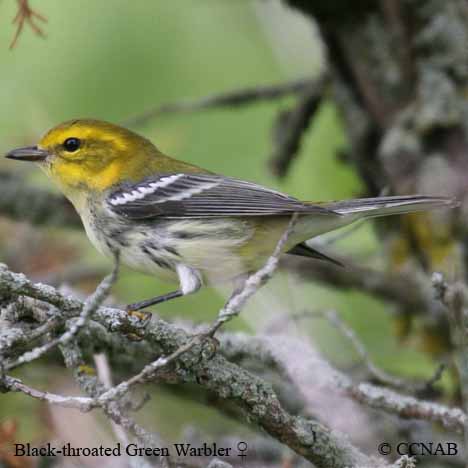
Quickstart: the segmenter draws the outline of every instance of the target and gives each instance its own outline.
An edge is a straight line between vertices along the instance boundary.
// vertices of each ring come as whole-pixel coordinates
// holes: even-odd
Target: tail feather
[[[422,211],[445,207],[455,207],[460,204],[456,199],[447,197],[416,196],[399,196],[357,199],[326,203],[324,207],[341,215],[357,215],[358,218],[366,218]]]

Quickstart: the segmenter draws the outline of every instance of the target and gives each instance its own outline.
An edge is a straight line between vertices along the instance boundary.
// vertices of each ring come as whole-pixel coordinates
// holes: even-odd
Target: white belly
[[[91,242],[98,251],[107,257],[114,258],[114,252],[119,251],[121,263],[131,269],[167,280],[177,281],[177,266],[183,264],[199,272],[205,284],[224,282],[244,273],[246,268],[238,254],[239,247],[253,234],[241,221],[235,220],[218,221],[212,224],[204,220],[175,220],[158,222],[142,225],[137,229],[128,230],[124,223],[120,227],[114,218],[109,222],[104,222],[102,216],[98,220],[90,215],[83,219],[86,232]],[[99,222],[99,229],[95,226]]]

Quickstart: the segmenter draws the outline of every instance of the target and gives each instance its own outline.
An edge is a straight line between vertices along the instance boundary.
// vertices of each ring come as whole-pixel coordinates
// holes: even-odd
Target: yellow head
[[[182,170],[192,172],[196,171],[195,167],[172,159],[164,155],[148,140],[129,130],[107,122],[89,119],[83,119],[64,122],[48,131],[35,147],[19,148],[8,153],[6,158],[37,162],[40,166],[60,187],[65,194],[74,202],[84,194],[99,193],[123,181],[134,182],[156,173],[170,172]]]
[[[131,180],[143,176],[142,171],[145,161],[158,158],[159,153],[152,143],[140,136],[124,128],[105,122],[87,119],[68,121],[57,126],[45,134],[36,147],[16,149],[10,152],[7,157],[11,158],[38,162],[40,166],[62,189],[67,195],[70,191],[83,190],[104,190],[119,182],[124,177]]]

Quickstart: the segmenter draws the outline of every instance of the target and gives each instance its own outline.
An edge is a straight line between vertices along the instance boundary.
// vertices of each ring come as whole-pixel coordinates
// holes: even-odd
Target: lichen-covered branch
[[[2,189],[2,196],[0,200],[0,215],[18,221],[26,221],[36,225],[64,227],[70,227],[74,228],[82,226],[80,219],[73,207],[64,197],[42,189],[29,187],[20,179],[16,176],[4,173],[0,173],[0,182]]]
[[[402,311],[414,314],[426,313],[432,310],[434,314],[441,313],[441,306],[434,300],[431,287],[428,278],[420,273],[407,274],[403,273],[394,274],[359,265],[351,259],[342,259],[345,268],[339,268],[327,262],[312,262],[306,259],[285,258],[281,261],[283,266],[307,280],[316,281],[341,290],[357,290],[398,305]]]
[[[445,307],[450,325],[451,333],[451,337],[454,347],[455,361],[459,377],[464,410],[468,412],[468,314],[467,303],[468,293],[465,285],[460,282],[449,284],[445,281],[443,275],[439,273],[434,273],[432,278],[437,297]],[[464,431],[465,447],[468,447],[468,419],[464,420]]]
[[[76,337],[81,330],[85,327],[91,316],[101,305],[108,296],[111,288],[117,279],[119,262],[117,258],[113,272],[104,278],[95,291],[86,301],[83,306],[79,316],[62,335],[57,338],[47,342],[47,343],[21,355],[16,361],[9,363],[4,363],[3,368],[4,371],[17,367],[22,364],[30,362],[39,358],[58,345],[65,346]]]
[[[204,353],[204,344],[201,340],[188,349],[164,369],[155,369],[152,378],[170,378],[171,382],[197,383],[220,398],[230,401],[247,413],[250,419],[271,435],[320,467],[353,466],[366,461],[365,456],[317,421],[288,413],[269,384],[242,368],[230,362],[218,352]],[[368,384],[356,385],[340,374],[340,376],[335,382],[340,390],[354,399],[366,405],[408,418],[418,418],[440,423],[450,430],[460,430],[467,418],[461,410],[423,401]],[[153,317],[143,330],[138,321],[120,309],[102,307],[94,312],[90,326],[95,323],[103,327],[101,333],[110,335],[133,332],[139,333],[141,342],[125,344],[125,336],[119,336],[123,346],[148,347],[156,354],[168,356],[192,342],[193,338],[186,331]],[[63,321],[79,316],[83,303],[50,287],[32,283],[22,275],[13,273],[2,267],[0,271],[0,298],[15,302],[22,294],[60,307],[59,315]],[[44,395],[27,388],[25,393],[37,398],[86,411],[117,401],[109,396],[120,397],[127,392],[116,392],[112,389],[89,398],[72,399],[65,397]],[[262,337],[243,337],[239,342],[244,352],[252,352],[251,356],[261,356],[260,350],[271,352],[271,348],[265,347]],[[24,391],[24,384],[6,377],[3,386],[15,391]],[[228,349],[222,336],[221,350],[229,355]]]
[[[367,383],[356,384],[348,377],[334,369],[322,360],[318,363],[316,353],[312,353],[307,347],[301,346],[301,357],[307,364],[308,371],[311,375],[309,380],[303,375],[297,377],[308,382],[320,382],[325,389],[329,391],[338,390],[366,406],[393,414],[406,419],[419,419],[438,423],[443,425],[446,429],[462,433],[464,425],[468,420],[467,416],[461,409],[449,407],[402,394],[386,388]],[[256,357],[264,363],[276,365],[284,376],[294,381],[296,377],[292,375],[288,363],[283,356],[286,355],[285,348],[298,346],[296,342],[287,336],[281,335],[275,337],[258,335],[254,337],[250,337],[240,334],[229,334],[224,337],[223,344],[223,349],[227,356],[232,358],[239,355]]]
[[[86,403],[89,407],[84,409],[87,410],[101,408],[110,420],[135,437],[144,446],[152,447],[161,446],[160,438],[154,434],[147,431],[135,422],[133,418],[129,417],[123,407],[125,402],[117,399],[104,401],[100,400],[101,395],[106,393],[107,390],[105,386],[94,373],[87,372],[82,370],[85,366],[85,362],[80,348],[75,341],[68,341],[60,346],[66,366],[73,372],[75,379],[80,387],[90,398]]]
[[[204,358],[203,344],[196,344],[179,357],[170,367],[171,378],[179,382],[197,383],[221,398],[229,400],[246,412],[250,419],[272,436],[315,464],[319,467],[354,466],[365,462],[366,457],[344,440],[339,438],[324,426],[316,421],[292,415],[285,410],[275,393],[269,384],[247,371],[228,361],[218,353]],[[103,326],[109,332],[126,334],[131,332],[138,333],[143,341],[155,346],[155,351],[168,356],[193,340],[188,333],[153,316],[144,329],[139,328],[138,320],[119,309],[102,307],[94,313],[92,318]],[[0,296],[3,300],[16,298],[23,295],[44,301],[58,308],[64,320],[79,316],[83,303],[76,299],[62,294],[49,286],[31,283],[24,275],[11,272],[4,267],[0,271]],[[86,410],[95,406],[100,406],[99,398],[80,401]]]
[[[395,414],[406,419],[420,419],[428,421],[437,422],[447,429],[458,432],[462,432],[468,419],[466,414],[459,408],[451,408],[435,403],[424,401],[410,396],[406,396],[385,388],[379,387],[364,383],[356,385],[346,384],[342,387],[351,397],[369,407],[381,410],[391,414]]]

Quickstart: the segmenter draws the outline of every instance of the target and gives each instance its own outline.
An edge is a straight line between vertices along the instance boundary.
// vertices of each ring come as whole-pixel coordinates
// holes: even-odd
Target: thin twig
[[[298,153],[300,146],[301,140],[319,107],[324,94],[325,84],[325,79],[322,77],[310,85],[302,94],[295,107],[290,110],[281,112],[278,116],[273,129],[273,142],[274,148],[272,154],[269,159],[270,166],[274,174],[280,177],[285,176],[292,162]]]
[[[277,99],[292,94],[297,94],[302,92],[309,87],[314,81],[310,79],[302,79],[275,85],[259,86],[237,90],[205,97],[197,100],[189,100],[166,104],[155,107],[127,119],[121,123],[125,126],[135,127],[140,126],[153,119],[163,115],[177,113],[187,113],[211,109],[236,107],[255,103],[259,101]]]
[[[381,387],[377,387],[370,384],[362,383],[354,386],[353,384],[341,385],[348,395],[369,407],[382,410],[391,414],[396,414],[403,418],[418,419],[440,423],[447,429],[462,432],[468,420],[466,413],[459,408],[450,408],[446,406],[399,394],[392,390]]]
[[[10,44],[10,49],[14,48],[23,30],[24,25],[28,23],[31,28],[37,35],[41,37],[45,37],[45,33],[42,29],[35,21],[38,20],[44,23],[47,23],[47,18],[31,8],[29,4],[29,0],[17,0],[18,6],[18,11],[12,23],[17,25],[16,31]]]
[[[298,214],[294,213],[285,231],[277,244],[273,253],[269,258],[263,267],[254,274],[248,277],[241,290],[232,296],[220,312],[217,319],[208,332],[212,336],[223,324],[229,321],[234,317],[238,315],[250,297],[256,293],[260,287],[272,277],[278,266],[280,256],[282,253],[285,245],[297,222]]]
[[[97,376],[103,385],[105,389],[109,389],[113,387],[112,376],[111,370],[109,364],[107,357],[104,353],[100,353],[93,356],[97,372]],[[127,446],[129,442],[129,439],[124,429],[114,421],[111,419],[111,426],[114,433],[118,441],[124,445],[122,446]]]
[[[427,390],[432,388],[436,382],[437,383],[442,377],[444,372],[447,368],[447,364],[445,362],[441,362],[436,369],[431,377],[425,382],[421,385],[418,386],[416,391],[419,392],[423,392]]]
[[[375,365],[369,355],[364,345],[359,339],[353,330],[342,320],[337,312],[333,310],[323,310],[312,311],[307,310],[292,314],[286,314],[277,318],[269,324],[265,331],[273,333],[283,329],[290,321],[297,321],[308,320],[318,318],[322,318],[326,320],[340,332],[343,336],[349,340],[357,353],[363,361],[370,375],[375,381],[385,385],[414,394],[417,394],[431,388],[434,384],[440,380],[446,367],[446,363],[441,363],[436,369],[431,377],[425,381],[421,382],[412,382],[400,379],[387,373]]]
[[[446,366],[443,363],[439,365],[433,375],[425,382],[418,384],[401,379],[389,374],[375,365],[368,353],[365,346],[359,339],[353,329],[346,324],[340,317],[337,312],[332,310],[321,312],[313,312],[308,315],[318,314],[323,317],[341,333],[344,337],[348,339],[357,353],[363,361],[369,373],[375,381],[399,390],[412,393],[417,393],[432,386],[441,379]]]
[[[37,339],[50,332],[55,331],[60,324],[58,317],[52,316],[43,323],[42,323],[35,328],[27,332],[21,331],[15,335],[12,339],[8,340],[7,344],[10,349],[19,345],[30,345]],[[0,355],[3,350],[3,346],[0,346]]]
[[[21,380],[8,376],[3,376],[1,383],[1,388],[5,391],[21,392],[33,398],[41,401],[45,401],[49,403],[60,407],[77,409],[82,412],[88,412],[93,409],[98,407],[100,405],[94,399],[87,397],[80,397],[64,396],[47,392],[43,392],[25,385]]]
[[[351,258],[340,258],[347,268],[339,268],[326,262],[312,262],[308,259],[292,258],[286,255],[282,260],[282,266],[297,274],[302,278],[312,281],[317,281],[326,285],[343,290],[357,290],[402,307],[402,312],[416,315],[430,311],[435,314],[443,315],[442,306],[434,300],[432,288],[427,281],[427,277],[418,271],[411,271],[399,274],[389,273],[357,264]]]
[[[10,363],[5,363],[4,370],[9,370],[20,365],[37,359],[55,347],[60,344],[65,345],[75,337],[86,324],[91,316],[102,304],[108,296],[113,285],[118,278],[119,261],[116,260],[114,268],[111,274],[105,277],[85,303],[78,319],[74,322],[72,326],[59,337],[43,345],[26,352],[15,361]]]
[[[309,314],[312,318],[315,314],[324,318],[341,333],[344,337],[348,339],[357,353],[363,361],[371,376],[378,382],[392,387],[397,389],[409,391],[414,391],[413,386],[404,380],[398,378],[387,373],[376,366],[370,357],[363,343],[359,339],[353,330],[342,321],[336,311],[331,310],[327,311],[321,311]]]
[[[134,421],[127,417],[126,416],[127,424],[123,424],[122,422],[124,418],[122,410],[116,405],[105,410],[109,417],[112,429],[118,441],[124,446],[128,446],[130,440],[125,430],[125,427],[132,427],[137,435],[138,434],[145,433],[143,441],[147,441],[151,437],[156,441],[155,437],[146,434],[143,428],[138,428]],[[106,389],[113,388],[112,375],[107,356],[103,353],[93,355],[98,378]],[[133,468],[151,468],[153,465],[147,460],[140,456],[136,457],[128,457],[127,455],[129,466]],[[161,460],[163,468],[164,467],[169,465],[165,461],[167,460]]]
[[[115,423],[121,426],[123,429],[136,437],[142,446],[162,446],[161,442],[156,435],[148,432],[139,425],[130,417],[125,414],[121,408],[123,402],[115,401],[109,401],[104,404],[99,403],[98,397],[105,391],[105,387],[94,373],[82,370],[85,364],[82,352],[76,341],[75,339],[59,346],[64,358],[66,366],[73,371],[74,377],[80,387],[91,398],[92,409],[97,408],[102,408],[105,414]]]

